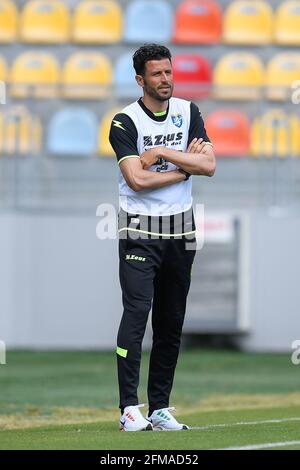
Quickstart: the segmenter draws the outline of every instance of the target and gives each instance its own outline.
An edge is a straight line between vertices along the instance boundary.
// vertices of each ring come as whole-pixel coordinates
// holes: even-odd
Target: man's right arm
[[[129,187],[136,192],[138,192],[142,190],[159,188],[165,186],[179,182],[186,180],[186,174],[179,171],[180,170],[175,170],[164,172],[155,172],[143,169],[141,163],[140,158],[129,158],[121,162],[120,167],[123,175]]]
[[[184,180],[185,176],[182,172],[175,170],[167,172],[155,172],[143,169],[137,147],[137,131],[135,125],[128,115],[119,112],[114,118],[111,125],[109,139],[114,150],[123,175],[129,187],[136,192],[147,189],[154,189],[176,183]]]

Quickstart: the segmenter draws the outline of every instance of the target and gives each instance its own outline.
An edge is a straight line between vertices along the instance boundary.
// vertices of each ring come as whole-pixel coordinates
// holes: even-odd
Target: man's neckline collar
[[[148,109],[145,105],[142,100],[142,98],[141,97],[138,101],[138,103],[146,114],[153,120],[159,122],[165,121],[168,115],[169,109],[169,100],[167,110],[162,112],[154,113]]]

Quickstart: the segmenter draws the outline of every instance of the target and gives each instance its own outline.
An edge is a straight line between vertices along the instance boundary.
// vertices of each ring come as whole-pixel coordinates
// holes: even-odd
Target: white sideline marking
[[[190,427],[191,430],[206,430],[218,428],[224,428],[238,426],[254,425],[263,424],[272,424],[297,421],[300,421],[300,417],[292,417],[290,418],[275,419],[256,421],[250,421],[231,423],[216,424],[201,426]]]
[[[283,442],[279,442],[251,445],[242,446],[238,447],[231,447],[220,449],[217,450],[256,450],[272,448],[277,447],[284,447],[294,445],[300,445],[300,441],[287,441]]]

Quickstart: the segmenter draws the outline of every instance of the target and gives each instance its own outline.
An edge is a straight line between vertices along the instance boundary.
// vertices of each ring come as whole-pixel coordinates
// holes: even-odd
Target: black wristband
[[[186,175],[185,180],[183,181],[187,181],[190,177],[191,175],[187,172],[184,170],[180,168],[179,167],[179,171],[184,174]]]

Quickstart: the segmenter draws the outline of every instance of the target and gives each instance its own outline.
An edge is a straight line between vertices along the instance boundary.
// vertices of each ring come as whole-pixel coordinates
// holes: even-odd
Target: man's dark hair
[[[134,53],[133,58],[133,65],[137,75],[144,75],[145,71],[145,65],[147,61],[154,60],[169,59],[171,62],[171,54],[168,48],[164,46],[156,44],[144,44]]]

